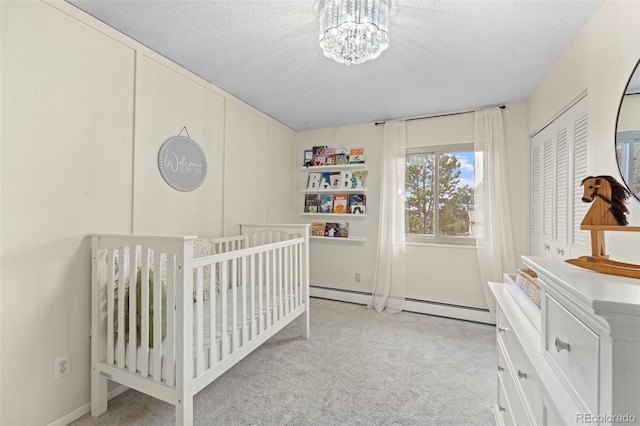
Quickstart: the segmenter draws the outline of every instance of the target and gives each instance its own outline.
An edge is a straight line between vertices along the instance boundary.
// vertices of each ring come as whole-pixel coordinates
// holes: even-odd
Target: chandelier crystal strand
[[[326,56],[340,63],[348,64],[359,64],[378,57],[388,46],[389,0],[320,0],[320,16],[319,43]]]

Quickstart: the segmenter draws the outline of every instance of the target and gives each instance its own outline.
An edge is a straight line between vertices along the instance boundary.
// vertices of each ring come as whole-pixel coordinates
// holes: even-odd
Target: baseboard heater
[[[495,321],[490,313],[488,309],[455,305],[437,302],[426,301],[414,299],[406,299],[405,311],[438,316],[481,323],[494,325]],[[367,292],[339,289],[315,285],[310,285],[310,296],[313,297],[365,305],[369,304],[372,294]]]

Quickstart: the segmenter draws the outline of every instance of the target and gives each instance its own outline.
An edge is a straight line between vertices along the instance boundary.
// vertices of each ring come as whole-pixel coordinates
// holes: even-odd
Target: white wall
[[[369,173],[367,181],[367,214],[364,219],[350,219],[350,234],[367,237],[366,243],[355,243],[336,241],[313,240],[311,246],[312,265],[310,270],[312,284],[331,288],[355,291],[372,292],[379,222],[379,200],[383,127],[369,124],[311,131],[298,134],[298,164],[302,164],[303,151],[316,145],[364,147]],[[470,247],[409,243],[407,249],[407,298],[471,307],[486,308],[478,272],[478,265],[475,247]],[[510,213],[516,224],[515,241],[518,256],[528,252],[529,242],[529,182],[528,147],[525,122],[526,112],[524,104],[509,105],[504,111],[506,137],[508,141],[509,177],[511,200]],[[407,147],[441,145],[473,142],[473,113],[407,121]],[[307,172],[302,170],[298,174],[298,189],[305,189]],[[298,195],[298,212],[302,211],[305,197]],[[359,284],[353,280],[356,272],[361,273],[362,280]],[[304,215],[303,221],[310,222],[314,219]],[[327,221],[321,216],[317,221]]]
[[[2,85],[0,152],[1,165],[0,306],[0,425],[42,425],[87,407],[90,397],[90,251],[87,233],[195,234],[215,236],[238,232],[241,220],[289,222],[295,194],[292,188],[294,132],[260,112],[64,2],[0,2]],[[157,151],[166,139],[179,133],[184,125],[205,151],[208,162],[207,178],[201,187],[190,193],[177,192],[164,183],[157,167]],[[53,360],[70,353],[71,374],[54,381]],[[225,205],[237,207],[249,203],[251,215],[234,215]],[[259,167],[261,176],[247,184],[251,171],[246,165]],[[277,204],[289,206],[289,211],[278,210]],[[242,145],[241,159],[236,144]],[[268,150],[281,150],[279,156]]]
[[[605,2],[553,68],[535,90],[528,102],[528,123],[530,135],[542,128],[581,93],[587,90],[589,101],[589,137],[588,172],[592,175],[611,175],[620,180],[614,149],[616,118],[619,104],[629,77],[632,73],[640,55],[640,2],[610,1]],[[607,251],[614,260],[640,263],[640,235],[608,232],[606,236]],[[629,221],[631,225],[640,225],[640,202],[632,198],[628,205],[630,212]]]

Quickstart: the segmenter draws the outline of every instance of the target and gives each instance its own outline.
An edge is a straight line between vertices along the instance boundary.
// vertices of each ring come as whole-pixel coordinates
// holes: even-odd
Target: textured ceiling
[[[118,1],[70,0],[76,6],[297,131],[401,118],[407,118],[470,110],[484,107],[525,101],[600,6],[602,0],[506,1],[396,0],[389,27],[390,47],[377,59],[363,64],[347,66],[325,58],[318,46],[318,25],[313,0]]]

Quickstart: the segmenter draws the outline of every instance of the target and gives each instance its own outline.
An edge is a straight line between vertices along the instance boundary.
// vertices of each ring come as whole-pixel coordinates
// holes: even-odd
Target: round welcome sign
[[[190,138],[182,136],[176,136],[166,140],[161,147],[158,156],[158,164],[160,172],[164,180],[173,188],[180,191],[186,192],[194,190],[200,186],[206,177],[207,167],[207,162],[204,152],[198,144]]]

